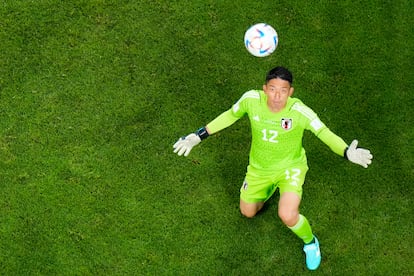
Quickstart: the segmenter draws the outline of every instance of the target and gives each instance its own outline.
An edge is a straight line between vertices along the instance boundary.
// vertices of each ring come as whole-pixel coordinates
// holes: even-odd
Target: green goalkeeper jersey
[[[268,170],[279,169],[288,167],[294,164],[302,164],[307,162],[304,148],[302,146],[302,141],[304,130],[309,130],[313,133],[339,155],[343,155],[347,145],[340,137],[331,132],[323,122],[318,117],[316,113],[297,98],[289,98],[285,108],[281,111],[277,113],[271,112],[267,105],[267,97],[263,90],[253,90],[245,93],[230,109],[223,113],[207,125],[211,135],[232,124],[245,115],[248,115],[250,121],[252,134],[252,140],[250,154],[250,165],[257,169]]]

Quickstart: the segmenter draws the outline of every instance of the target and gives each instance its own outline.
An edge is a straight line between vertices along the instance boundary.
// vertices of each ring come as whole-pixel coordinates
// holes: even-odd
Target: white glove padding
[[[346,156],[348,160],[354,163],[362,166],[366,169],[370,163],[371,165],[371,160],[373,157],[369,150],[361,148],[357,148],[358,141],[354,139],[346,151]]]
[[[173,146],[174,150],[174,153],[176,153],[180,156],[183,155],[187,157],[194,146],[198,145],[201,141],[200,137],[197,135],[193,133],[192,133],[184,137],[180,138]]]

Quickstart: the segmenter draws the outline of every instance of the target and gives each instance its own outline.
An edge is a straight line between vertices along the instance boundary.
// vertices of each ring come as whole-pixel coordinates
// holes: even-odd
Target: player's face
[[[263,89],[267,97],[267,104],[270,110],[275,113],[281,111],[286,105],[288,99],[293,93],[293,88],[288,81],[278,78],[275,79],[271,79],[267,84],[263,85]]]

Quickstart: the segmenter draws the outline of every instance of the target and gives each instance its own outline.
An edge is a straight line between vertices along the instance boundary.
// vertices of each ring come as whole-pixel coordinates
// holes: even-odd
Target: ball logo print
[[[264,57],[268,56],[274,52],[278,44],[278,36],[276,30],[271,26],[265,23],[259,23],[250,27],[245,33],[244,40],[245,46],[249,53],[257,57]]]

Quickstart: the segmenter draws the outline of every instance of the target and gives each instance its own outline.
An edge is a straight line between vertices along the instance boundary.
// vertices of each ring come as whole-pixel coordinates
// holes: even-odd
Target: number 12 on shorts
[[[287,180],[292,180],[290,184],[294,186],[296,186],[298,185],[299,177],[301,170],[296,168],[293,168],[289,170],[287,169],[285,172],[286,177],[284,178]]]

